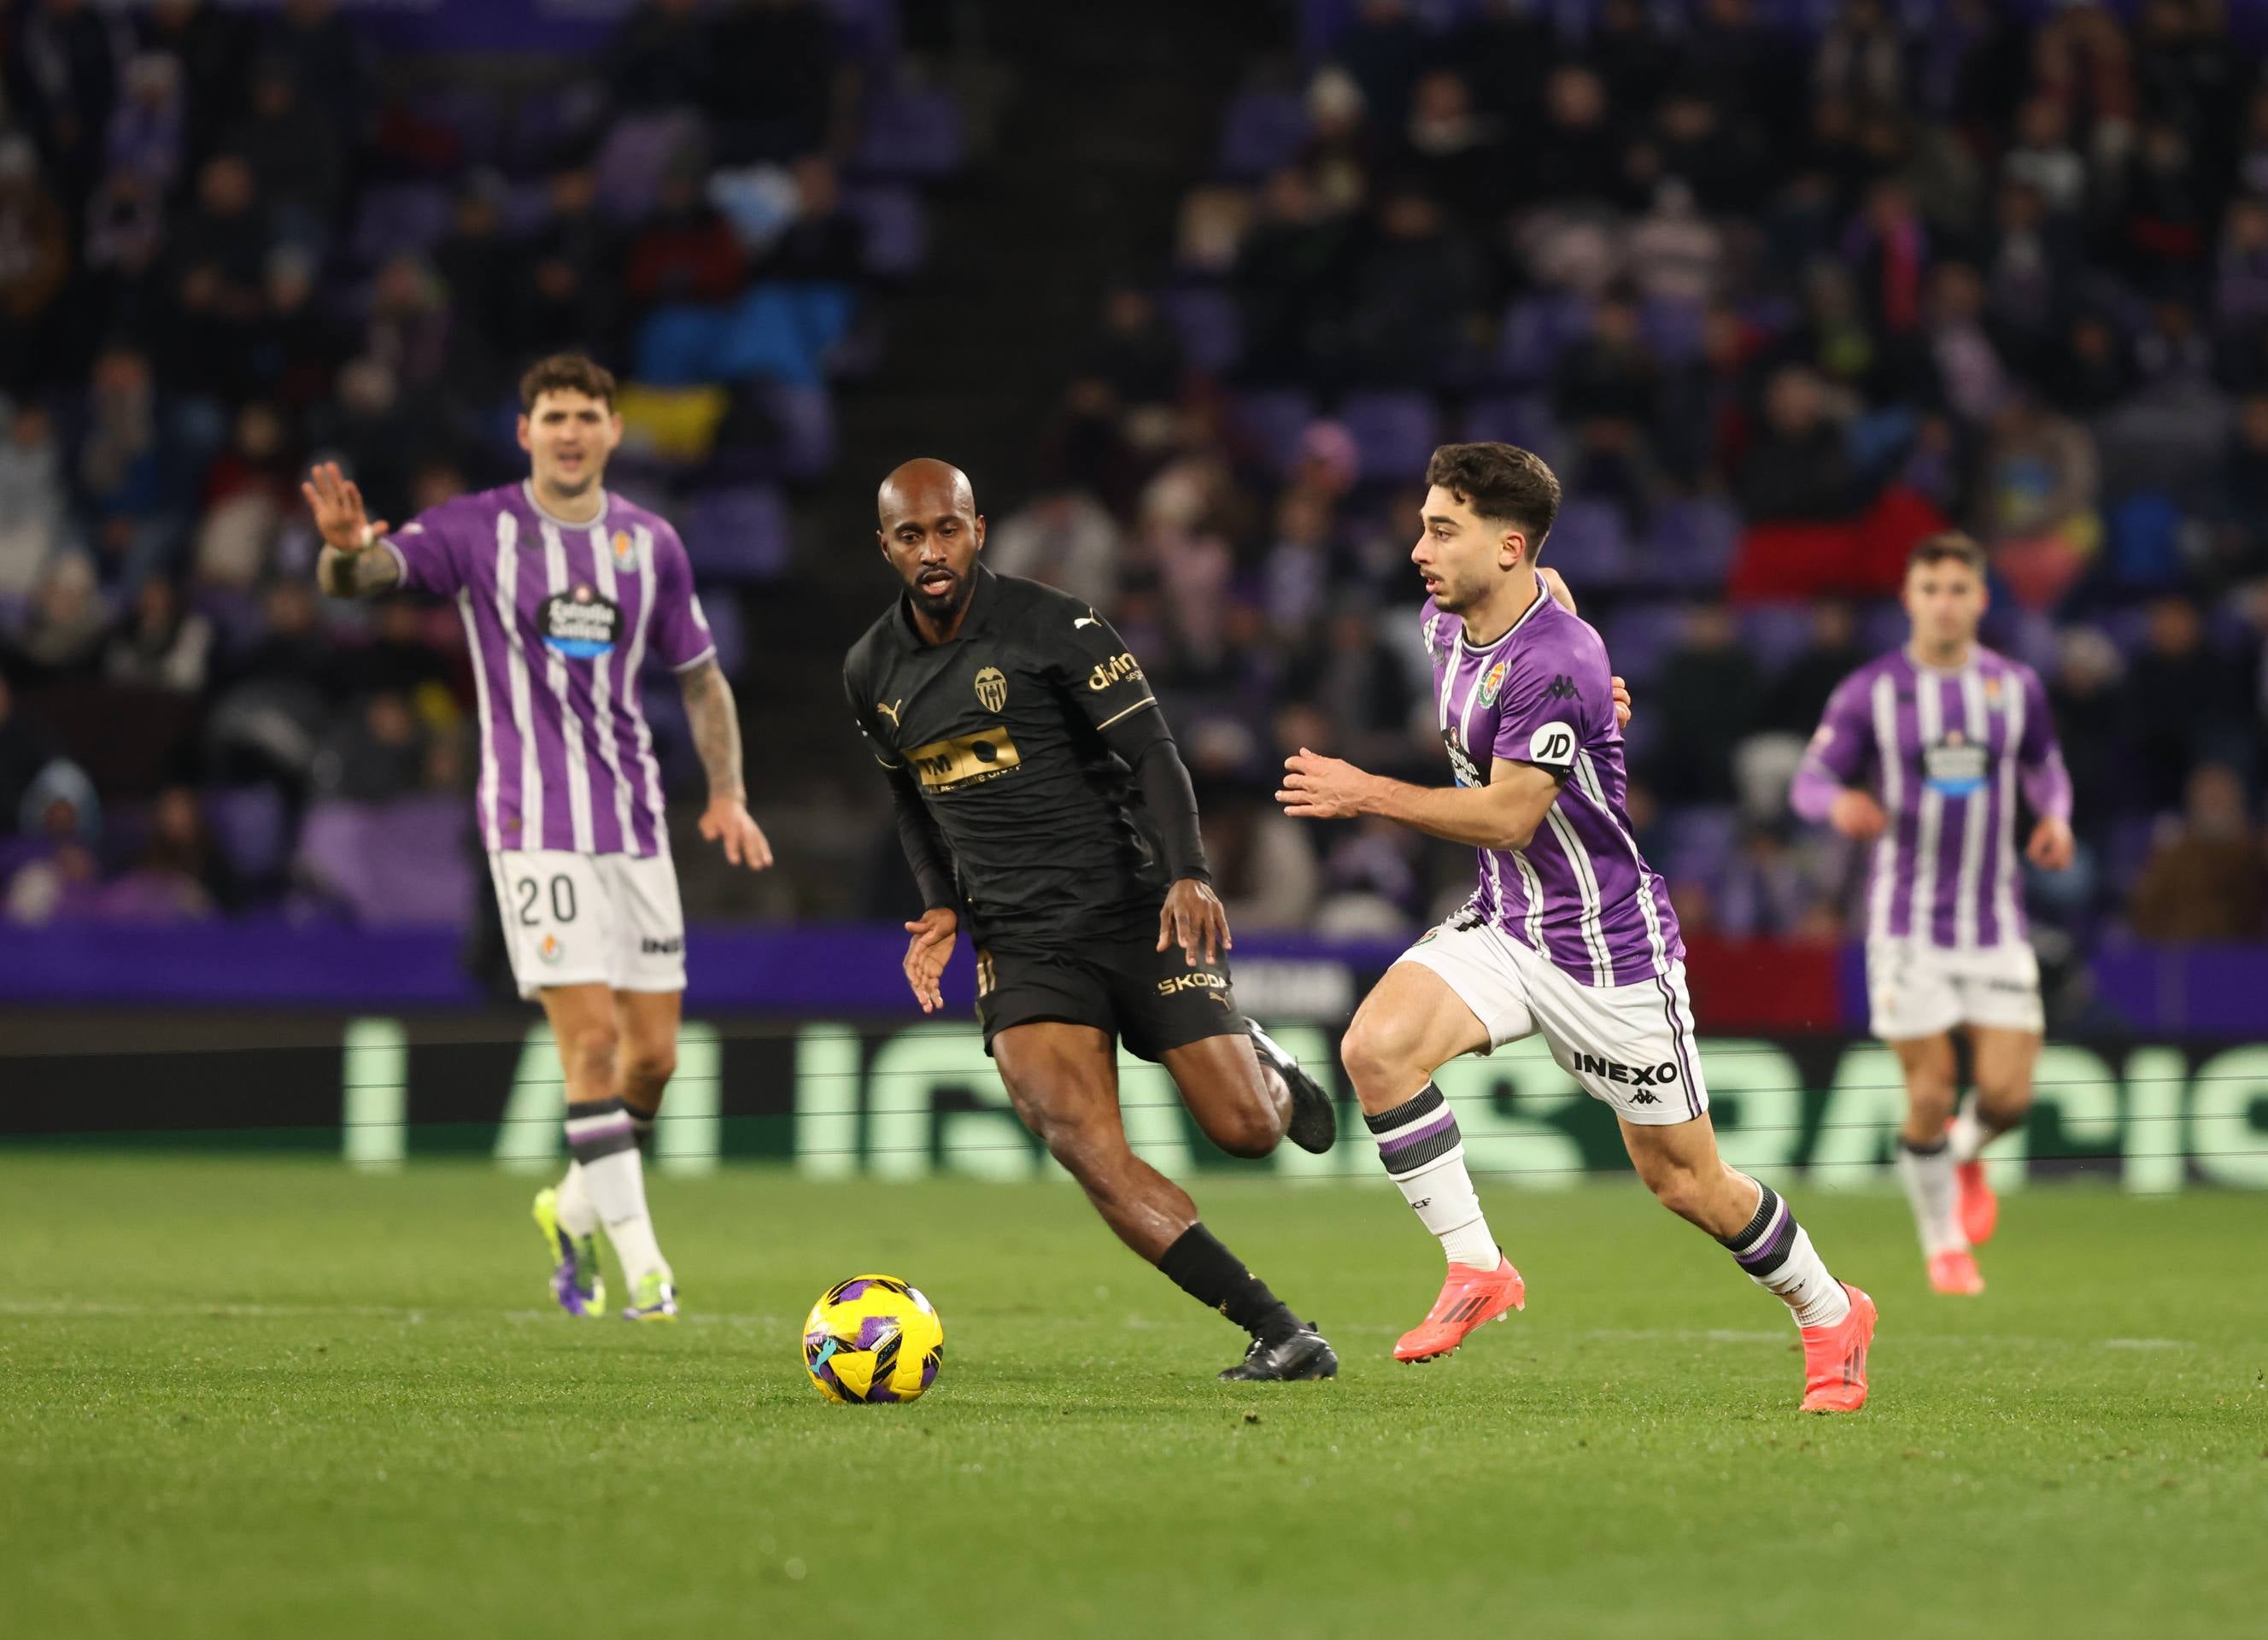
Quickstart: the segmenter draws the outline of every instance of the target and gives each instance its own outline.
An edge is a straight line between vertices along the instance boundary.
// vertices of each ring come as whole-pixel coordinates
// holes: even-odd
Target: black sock
[[[1197,1300],[1217,1310],[1256,1336],[1274,1342],[1297,1333],[1301,1324],[1261,1279],[1249,1273],[1236,1256],[1200,1224],[1193,1224],[1158,1260],[1157,1268]]]
[[[658,1110],[642,1110],[626,1099],[622,1101],[625,1112],[631,1118],[633,1135],[641,1151],[650,1157],[653,1148],[653,1142]]]

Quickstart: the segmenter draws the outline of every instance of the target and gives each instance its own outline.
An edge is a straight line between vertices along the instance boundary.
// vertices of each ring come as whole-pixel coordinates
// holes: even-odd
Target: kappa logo
[[[1554,700],[1581,699],[1580,692],[1572,677],[1565,674],[1556,674],[1544,692],[1545,698]]]

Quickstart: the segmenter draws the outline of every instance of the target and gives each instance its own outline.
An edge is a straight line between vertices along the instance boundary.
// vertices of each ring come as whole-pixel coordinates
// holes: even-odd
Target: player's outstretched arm
[[[2060,871],[2070,867],[2075,854],[2075,842],[2071,825],[2073,789],[2057,740],[2045,692],[2036,675],[2027,671],[2022,682],[2026,702],[2025,728],[2018,747],[2019,778],[2024,798],[2039,817],[2028,842],[2025,857],[2041,869]]]
[[[698,825],[703,837],[721,844],[730,863],[759,871],[773,864],[773,854],[765,835],[747,811],[742,771],[742,754],[736,705],[730,686],[713,655],[681,674],[681,685],[693,739],[707,776],[710,799]]]
[[[1304,748],[1286,761],[1283,784],[1276,795],[1288,814],[1295,818],[1347,818],[1375,814],[1446,841],[1491,849],[1514,850],[1526,848],[1560,791],[1560,778],[1539,765],[1500,757],[1494,759],[1489,784],[1478,787],[1426,788],[1384,778]]]
[[[384,521],[369,521],[357,484],[343,476],[336,463],[322,463],[313,468],[301,488],[323,543],[316,566],[317,586],[328,596],[344,598],[376,596],[398,585],[401,577],[401,564],[390,551],[372,550],[376,541],[391,527]]]

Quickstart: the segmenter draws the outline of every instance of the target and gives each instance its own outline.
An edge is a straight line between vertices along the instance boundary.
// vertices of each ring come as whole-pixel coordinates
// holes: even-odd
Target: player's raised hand
[[[1577,607],[1572,594],[1557,569],[1545,565],[1539,570],[1548,594],[1571,614],[1577,614]]]
[[[958,914],[948,908],[932,908],[919,919],[902,925],[912,937],[902,967],[910,987],[924,1014],[940,1010],[944,1005],[939,982],[954,947],[958,931]]]
[[[762,871],[774,864],[774,857],[764,833],[748,813],[741,798],[724,796],[712,798],[699,820],[699,832],[707,840],[721,843],[729,863]]]
[[[1300,818],[1346,818],[1362,813],[1362,799],[1374,778],[1349,762],[1315,754],[1303,746],[1297,754],[1285,760],[1285,774],[1276,797],[1289,815]]]
[[[1631,717],[1633,710],[1631,699],[1624,679],[1618,675],[1613,675],[1610,680],[1613,704],[1618,730],[1626,727]]]
[[[1881,835],[1887,826],[1887,817],[1871,793],[1847,787],[1834,798],[1828,818],[1832,827],[1845,836],[1861,842],[1870,841]]]
[[[1225,909],[1211,886],[1199,879],[1185,878],[1172,883],[1161,910],[1157,951],[1165,952],[1170,944],[1178,944],[1184,952],[1186,966],[1196,967],[1201,959],[1208,965],[1218,963],[1220,952],[1233,947]]]
[[[2075,840],[2068,822],[2058,818],[2047,817],[2040,820],[2035,827],[2025,850],[2026,857],[2031,864],[2047,871],[2062,871],[2072,864],[2075,852]]]
[[[336,462],[325,462],[314,467],[301,489],[324,543],[342,553],[362,551],[375,536],[385,533],[391,526],[384,520],[369,521],[357,484],[343,476]]]

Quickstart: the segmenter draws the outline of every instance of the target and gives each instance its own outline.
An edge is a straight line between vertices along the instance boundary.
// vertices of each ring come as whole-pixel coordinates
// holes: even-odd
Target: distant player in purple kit
[[[442,503],[397,531],[367,519],[357,487],[327,463],[302,488],[323,539],[317,582],[331,596],[373,597],[402,588],[453,598],[466,625],[477,686],[482,760],[475,805],[520,992],[542,1003],[563,1061],[570,1166],[561,1184],[539,1194],[534,1210],[552,1260],[554,1297],[571,1315],[598,1315],[606,1305],[594,1235],[602,1222],[632,1291],[628,1320],[674,1320],[676,1291],[647,1212],[640,1157],[674,1067],[685,972],[683,919],[665,823],[659,771],[639,696],[640,668],[649,653],[678,675],[710,791],[699,829],[735,863],[759,871],[772,864],[769,842],[746,809],[737,711],[696,594],[686,551],[669,523],[600,487],[608,459],[622,438],[612,375],[578,354],[543,359],[522,379],[519,440],[532,460],[528,481]]]
[[[1797,813],[1874,846],[1869,894],[1867,963],[1873,1031],[1896,1054],[1908,1085],[1908,1117],[1899,1136],[1897,1167],[1915,1214],[1932,1285],[1941,1293],[1977,1293],[1984,1286],[1971,1248],[1991,1238],[1999,1212],[1978,1157],[1984,1146],[2025,1119],[2043,1028],[2036,959],[2027,938],[2014,842],[2019,791],[2037,816],[2024,856],[2042,869],[2064,870],[2072,861],[2071,793],[2041,682],[2030,669],[1981,646],[1976,638],[1987,603],[1983,551],[1968,536],[1950,533],[1924,539],[1911,551],[1902,597],[1913,625],[1909,646],[1859,669],[1837,688],[1792,787]],[[1955,1116],[1955,1027],[1966,1027],[1973,1052],[1974,1095]]]
[[[1478,850],[1479,882],[1471,901],[1404,952],[1359,1007],[1343,1041],[1343,1059],[1388,1172],[1447,1255],[1447,1276],[1431,1313],[1395,1346],[1399,1360],[1428,1360],[1456,1350],[1474,1327],[1524,1306],[1525,1285],[1490,1232],[1466,1166],[1456,1117],[1431,1078],[1444,1063],[1541,1032],[1555,1058],[1588,1093],[1613,1107],[1635,1168],[1662,1204],[1721,1240],[1747,1275],[1790,1305],[1806,1355],[1805,1411],[1854,1411],[1865,1404],[1875,1306],[1865,1292],[1834,1279],[1781,1197],[1723,1162],[1715,1145],[1684,981],[1682,942],[1665,887],[1639,855],[1624,808],[1625,772],[1607,655],[1596,631],[1549,597],[1536,560],[1558,509],[1559,484],[1534,453],[1500,443],[1443,445],[1429,462],[1421,535],[1411,554],[1429,595],[1422,617],[1435,676],[1439,725],[1457,783],[1448,790],[1403,784],[1304,750],[1288,761],[1279,799],[1293,817],[1380,816]]]

